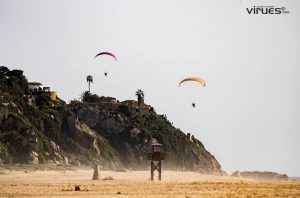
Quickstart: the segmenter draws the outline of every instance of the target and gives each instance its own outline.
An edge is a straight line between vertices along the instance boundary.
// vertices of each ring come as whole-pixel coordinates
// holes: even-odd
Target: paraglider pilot
[[[186,78],[181,81],[178,85],[179,88],[181,84],[188,81],[192,81],[197,82],[203,86],[204,88],[206,85],[206,84],[204,80],[198,77],[188,77],[190,78]],[[192,106],[194,109],[196,106],[196,105],[193,101]]]
[[[108,52],[100,52],[102,53],[98,53],[94,58],[94,59],[98,57],[98,56],[105,55],[111,56],[116,62],[117,60],[116,56],[112,53]],[[105,71],[104,74],[106,77],[108,74],[108,72]]]

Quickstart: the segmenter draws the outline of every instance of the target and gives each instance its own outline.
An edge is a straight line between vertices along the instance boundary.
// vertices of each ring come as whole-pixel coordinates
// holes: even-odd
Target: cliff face
[[[58,98],[54,101],[49,93],[41,92],[29,93],[27,82],[22,71],[16,70],[10,71],[0,66],[0,163],[50,163],[78,165],[82,164],[91,165],[98,162],[103,167],[115,169],[123,167],[134,169],[147,169],[149,165],[147,158],[147,144],[153,138],[163,145],[166,157],[162,165],[166,168],[178,170],[190,170],[213,174],[223,174],[221,167],[215,158],[204,147],[200,141],[173,127],[165,116],[156,114],[151,106],[145,105],[140,113],[138,107],[131,105],[138,102],[125,103],[111,102],[95,102],[91,103],[75,102],[68,104]]]
[[[163,163],[165,167],[177,170],[189,170],[198,171],[204,173],[210,173],[223,174],[221,167],[215,158],[206,150],[201,142],[194,138],[190,138],[178,129],[174,128],[165,116],[154,113],[140,114],[133,116],[126,116],[122,111],[108,111],[101,109],[98,105],[78,104],[73,110],[79,120],[85,123],[100,135],[107,139],[110,144],[119,154],[121,163],[127,168],[144,169],[150,164],[147,160],[147,143],[151,138],[155,138],[159,143],[163,144],[165,152],[166,158]]]

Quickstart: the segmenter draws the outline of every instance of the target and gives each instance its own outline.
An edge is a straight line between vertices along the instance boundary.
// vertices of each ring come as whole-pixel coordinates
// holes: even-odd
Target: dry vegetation
[[[149,181],[149,172],[142,171],[126,172],[119,172],[105,171],[101,172],[101,178],[111,176],[116,180],[91,180],[92,174],[92,170],[79,170],[75,171],[35,171],[31,172],[23,171],[2,171],[0,174],[0,197],[29,197],[33,196],[42,197],[62,197],[121,197],[212,197],[300,197],[300,181],[277,182],[245,180],[227,177],[219,177],[203,175],[197,173],[187,172],[178,172],[164,171],[162,176],[163,180],[162,182],[157,181],[153,182]],[[81,191],[74,191],[75,185],[80,185]]]

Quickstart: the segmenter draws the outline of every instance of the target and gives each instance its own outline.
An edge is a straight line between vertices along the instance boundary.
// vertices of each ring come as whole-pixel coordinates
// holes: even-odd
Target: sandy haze
[[[9,171],[7,170],[0,173],[0,197],[31,197],[35,196],[42,197],[75,197],[73,196],[82,197],[300,197],[300,181],[277,182],[263,181],[258,181],[234,178],[204,175],[192,172],[185,172],[163,171],[162,177],[163,181],[150,182],[149,171],[116,172],[110,171],[100,171],[101,178],[109,177],[113,177],[115,180],[91,180],[93,172],[93,170],[43,171]],[[80,185],[81,191],[74,191],[75,185]]]

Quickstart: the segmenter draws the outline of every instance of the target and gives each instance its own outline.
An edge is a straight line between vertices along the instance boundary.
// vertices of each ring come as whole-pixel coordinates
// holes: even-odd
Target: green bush
[[[11,129],[11,130],[15,130],[16,131],[21,132],[29,128],[30,127],[30,123],[22,116],[21,116],[17,114],[11,113],[10,112],[8,120],[10,118],[14,119],[13,120],[13,123]]]
[[[52,105],[50,103],[50,97],[49,93],[37,92],[38,93],[34,93],[35,98],[36,102],[36,105],[39,106],[48,106]]]
[[[3,163],[8,164],[12,162],[12,159],[8,152],[7,148],[0,140],[0,159],[1,159]]]
[[[18,132],[13,130],[10,131],[1,132],[0,137],[0,142],[5,142],[7,146],[8,153],[12,156],[14,157],[14,161],[17,162],[22,162],[25,160],[23,159],[25,150],[23,149],[25,141],[24,143],[25,138]]]

